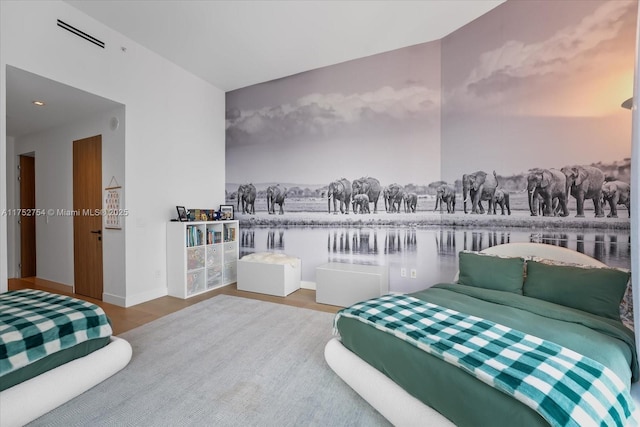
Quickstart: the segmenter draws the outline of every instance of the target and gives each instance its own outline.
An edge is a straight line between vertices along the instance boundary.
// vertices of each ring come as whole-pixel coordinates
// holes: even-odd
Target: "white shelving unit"
[[[237,278],[237,262],[239,254],[238,238],[239,234],[239,225],[237,220],[225,221],[173,222],[167,223],[167,269],[168,291],[169,295],[185,299],[235,282]]]

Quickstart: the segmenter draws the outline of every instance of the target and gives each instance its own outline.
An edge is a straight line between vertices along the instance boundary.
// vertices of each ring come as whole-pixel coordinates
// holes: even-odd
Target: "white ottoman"
[[[243,291],[248,291],[284,297],[297,290],[300,289],[301,275],[301,259],[280,253],[269,253],[265,252],[246,255],[237,262],[237,289]]]
[[[388,266],[383,266],[331,262],[316,267],[316,302],[320,303],[346,307],[361,301],[381,296],[389,293]]]

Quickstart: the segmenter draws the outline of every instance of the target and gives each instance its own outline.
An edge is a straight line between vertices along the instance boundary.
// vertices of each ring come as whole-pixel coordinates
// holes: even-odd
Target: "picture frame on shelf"
[[[234,206],[232,205],[220,205],[220,214],[221,212],[220,219],[223,220],[233,220],[234,218]]]
[[[183,206],[176,206],[177,211],[178,215],[178,220],[181,222],[186,222],[188,221],[188,217],[186,208]]]

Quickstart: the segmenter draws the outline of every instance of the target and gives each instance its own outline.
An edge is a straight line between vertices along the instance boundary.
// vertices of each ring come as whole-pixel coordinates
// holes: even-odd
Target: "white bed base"
[[[355,391],[396,427],[408,426],[425,425],[432,427],[453,426],[452,422],[432,408],[426,405],[408,393],[394,382],[342,345],[338,338],[332,338],[325,347],[325,358],[331,369],[347,383]],[[607,266],[599,261],[582,253],[565,248],[547,244],[535,243],[509,243],[486,248],[482,253],[506,256],[539,257],[557,261],[601,267]],[[631,392],[637,407],[635,411],[640,411],[640,390],[635,383]]]
[[[0,392],[0,426],[7,427],[22,426],[52,410],[79,395],[108,378],[125,367],[130,361],[132,354],[132,348],[126,340],[113,336],[108,345],[81,358],[74,360]]]
[[[385,375],[361,359],[341,344],[338,338],[332,338],[325,347],[325,358],[331,369],[357,393],[396,427],[425,425],[431,427],[446,427],[455,426],[452,422],[430,407],[426,405],[408,393]]]

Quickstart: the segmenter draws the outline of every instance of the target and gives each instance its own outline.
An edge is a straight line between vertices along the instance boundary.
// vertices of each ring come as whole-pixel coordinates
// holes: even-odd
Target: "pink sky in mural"
[[[631,144],[631,116],[619,106],[632,92],[633,77],[636,1],[578,2],[508,2],[444,39],[442,44],[443,120],[443,175],[445,180],[453,181],[470,169],[496,170],[503,175],[522,173],[532,167],[559,168],[567,164],[584,164],[619,161],[630,156]]]

